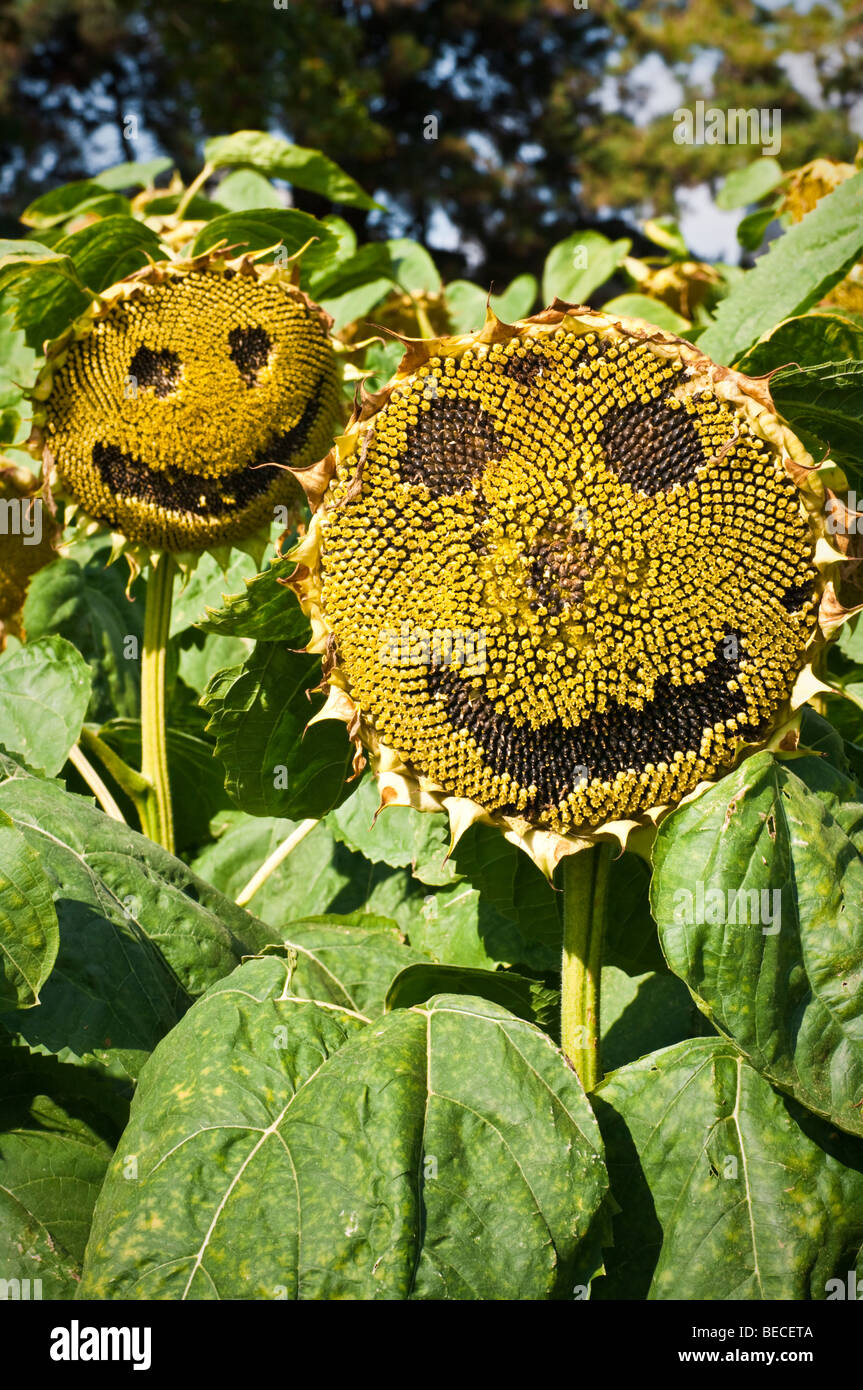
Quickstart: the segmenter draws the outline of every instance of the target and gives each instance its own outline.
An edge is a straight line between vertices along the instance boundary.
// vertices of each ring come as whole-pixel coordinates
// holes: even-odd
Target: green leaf
[[[29,1008],[39,1003],[39,993],[54,965],[59,944],[59,930],[49,882],[40,865],[39,858],[6,814],[0,813],[0,1008]]]
[[[605,938],[603,963],[634,977],[666,968],[655,923],[651,914],[649,896],[650,868],[641,857],[629,852],[614,860],[610,866],[608,892],[608,919]]]
[[[0,655],[0,743],[8,750],[19,755],[34,769],[52,776],[60,771],[79,736],[91,695],[90,672],[79,651],[60,636],[50,636],[31,642]]]
[[[863,1135],[863,861],[863,806],[853,803],[856,786],[822,759],[803,758],[781,763],[765,752],[752,757],[696,801],[676,811],[661,825],[654,850],[653,909],[669,966],[684,979],[718,1029],[733,1037],[754,1067],[809,1108],[844,1129]]]
[[[41,231],[63,223],[86,212],[96,212],[103,216],[107,214],[131,215],[129,202],[114,192],[108,191],[104,185],[94,181],[80,181],[63,185],[48,192],[31,203],[21,215],[20,220],[25,226]]]
[[[242,130],[228,136],[216,137],[206,142],[204,153],[206,162],[216,169],[224,167],[251,167],[270,178],[282,179],[295,186],[321,194],[336,203],[371,210],[381,206],[363,192],[360,186],[333,162],[319,151],[298,146],[260,131]]]
[[[245,591],[222,594],[223,606],[219,609],[209,608],[205,617],[198,619],[199,626],[206,632],[227,636],[249,638],[261,641],[283,641],[294,647],[305,646],[309,639],[310,626],[293,591],[286,587],[285,580],[297,566],[294,561],[286,557],[277,560],[264,572],[245,579]]]
[[[523,964],[539,970],[559,969],[562,944],[562,930],[555,891],[528,855],[506,840],[498,829],[477,823],[462,836],[453,854],[456,867],[481,893],[485,901],[516,928],[513,946],[520,940],[522,944],[518,954],[499,957],[513,964]]]
[[[308,692],[320,682],[320,658],[290,650],[281,643],[259,642],[244,665],[216,674],[200,701],[210,717],[206,730],[215,737],[216,754],[225,766],[225,786],[233,802],[251,814],[280,815],[292,818],[322,817],[343,798],[353,752],[343,722],[328,719],[306,728],[324,703],[320,695],[310,697]]]
[[[115,191],[135,188],[144,189],[153,187],[157,176],[172,167],[172,160],[166,157],[158,157],[149,161],[135,162],[125,162],[111,167],[94,176],[92,181],[105,188]]]
[[[75,1296],[95,1202],[115,1146],[128,1116],[128,1107],[112,1083],[74,1066],[60,1064],[54,1059],[29,1054],[24,1048],[4,1046],[0,1051],[0,1254],[3,1280],[29,1280],[29,1299],[71,1299]]]
[[[507,970],[497,971],[422,962],[406,966],[393,980],[386,997],[386,1011],[423,1004],[437,994],[474,996],[499,1005],[514,1015],[538,1026],[559,1042],[560,993],[539,981]]]
[[[749,350],[740,362],[740,369],[753,376],[774,373],[769,384],[776,405],[809,450],[818,458],[829,449],[838,464],[859,469],[863,463],[863,447],[860,442],[861,426],[860,384],[863,377],[863,325],[837,311],[819,310],[783,321]]]
[[[331,1299],[536,1299],[572,1297],[576,1259],[603,1197],[606,1183],[598,1131],[576,1077],[545,1035],[486,1001],[442,995],[420,1009],[402,1009],[365,1028],[347,1014],[291,998],[285,963],[273,957],[248,963],[198,1004],[156,1052],[142,1079],[132,1121],[121,1142],[97,1205],[81,1289],[83,1298]],[[126,1154],[137,1155],[139,1180],[132,1184],[121,1176]],[[206,1067],[189,1065],[192,1057],[206,1057]]]
[[[282,209],[284,205],[281,198],[268,179],[252,169],[238,169],[222,179],[218,186],[217,201],[231,212],[243,212],[255,209],[266,208]]]
[[[350,255],[313,269],[308,281],[308,290],[334,319],[334,331],[338,331],[347,324],[363,317],[392,291],[395,285],[396,268],[387,243],[369,243]]]
[[[634,293],[617,296],[602,306],[602,312],[614,315],[639,318],[676,334],[684,333],[690,326],[689,321],[678,314],[667,305],[648,296]]]
[[[775,159],[767,157],[757,159],[744,167],[731,172],[725,180],[715,199],[717,206],[721,209],[727,211],[758,202],[778,185],[784,177],[782,169]]]
[[[466,333],[480,329],[485,321],[487,294],[480,286],[464,280],[456,280],[448,283],[445,290],[446,305],[454,332]],[[524,274],[515,278],[501,295],[491,295],[489,301],[494,312],[502,321],[512,323],[529,314],[535,302],[538,291],[537,281],[532,275]]]
[[[631,250],[631,240],[623,239],[612,242],[596,231],[575,232],[552,248],[546,260],[543,275],[543,301],[549,305],[556,297],[571,303],[584,303],[595,290],[607,281]]]
[[[197,235],[192,247],[191,255],[199,255],[221,242],[238,249],[236,253],[259,251],[272,247],[283,248],[287,256],[292,256],[312,239],[316,239],[307,254],[313,257],[315,266],[322,261],[328,264],[338,252],[338,242],[335,236],[321,221],[306,213],[292,209],[267,209],[229,212],[215,217],[204,226]],[[302,257],[301,272],[306,268],[307,255]]]
[[[774,1091],[728,1042],[711,1038],[682,1042],[611,1074],[592,1097],[605,1141],[613,1195],[620,1209],[614,1220],[614,1246],[606,1252],[607,1277],[593,1284],[592,1298],[734,1301],[825,1299],[827,1279],[846,1272],[863,1235],[863,1168],[859,1144],[833,1132]]]
[[[163,258],[161,243],[155,233],[141,222],[117,213],[60,239],[53,252],[74,264],[80,282],[97,294],[148,264],[148,260]],[[27,330],[28,343],[39,349],[45,340],[58,336],[90,304],[91,294],[68,280],[44,276],[33,276],[20,287],[17,297],[16,323]]]
[[[863,251],[863,172],[856,174],[819,201],[815,208],[769,247],[768,251],[719,305],[716,318],[699,339],[699,349],[720,364],[731,364],[780,320],[803,312],[822,298],[834,284],[841,280]]]
[[[646,221],[643,225],[643,230],[646,236],[655,244],[670,252],[674,259],[688,259],[690,255],[686,242],[679,228],[678,224],[674,219],[666,217]]]
[[[634,977],[612,966],[605,966],[602,971],[600,999],[601,1025],[601,1057],[604,1071],[611,1071],[658,1050],[707,1030],[685,984],[665,968]]]
[[[438,293],[441,288],[441,279],[430,254],[422,245],[408,238],[391,239],[386,243],[395,269],[395,277],[399,286],[409,294],[420,293]]]
[[[181,853],[207,839],[210,819],[227,804],[223,769],[215,757],[212,742],[169,723],[166,735],[170,787],[174,814],[176,850]],[[98,731],[102,740],[119,754],[127,766],[141,767],[141,725],[138,719],[116,718],[102,725]]]
[[[290,993],[300,998],[326,1002],[373,1019],[383,1013],[389,988],[404,969],[427,963],[427,958],[406,944],[396,925],[388,919],[359,913],[344,916],[322,915],[288,922],[280,933],[282,945],[270,949],[283,955],[288,949],[296,953],[296,963],[291,974]]]
[[[357,910],[394,917],[405,932],[424,903],[420,884],[410,893],[408,876],[385,865],[374,866],[335,840],[326,822],[321,822],[284,859],[251,899],[250,906],[257,916],[281,931],[285,923],[293,919],[333,913],[343,914]],[[298,826],[298,821],[269,817],[251,817],[232,809],[218,818],[228,824],[215,843],[206,847],[193,862],[194,871],[232,899],[236,899],[256,870]]]
[[[374,863],[382,862],[394,867],[409,867],[414,876],[426,884],[439,885],[451,882],[457,877],[454,865],[447,858],[450,841],[449,823],[445,813],[420,812],[406,807],[386,807],[380,810],[380,796],[375,778],[367,776],[348,800],[329,814],[328,823],[336,838]]]
[[[819,368],[828,363],[838,363],[844,359],[863,360],[863,326],[835,310],[814,310],[806,314],[787,319],[775,326],[740,359],[739,369],[752,376],[766,375],[786,366]]]
[[[87,663],[92,680],[92,694],[85,717],[100,723],[117,714],[133,717],[138,714],[140,694],[140,652],[143,639],[143,591],[141,585],[135,603],[125,597],[125,577],[119,566],[105,566],[105,550],[81,562],[73,558],[59,558],[37,573],[31,580],[22,616],[30,648],[40,639],[56,636],[73,642]]]
[[[4,312],[0,318],[0,413],[3,417],[2,432],[0,436],[0,445],[11,445],[23,442],[29,433],[32,414],[32,408],[24,393],[35,377],[36,355],[27,344],[24,332],[13,327],[10,316]]]
[[[770,386],[775,405],[816,458],[828,451],[834,462],[859,470],[863,465],[863,443],[860,436],[863,423],[863,361],[837,361],[800,369],[789,367],[780,369],[771,379]]]
[[[740,245],[753,253],[760,250],[765,235],[772,222],[777,218],[781,200],[778,200],[765,208],[760,208],[743,218],[737,228],[737,238]]]
[[[39,1006],[0,1019],[30,1043],[55,1052],[68,1048],[103,1065],[117,1065],[134,1077],[152,1047],[180,1018],[195,996],[232,970],[243,955],[266,945],[272,934],[264,925],[198,878],[178,860],[127,827],[105,816],[85,799],[66,792],[60,784],[31,776],[13,759],[0,752],[0,805],[35,852],[51,885],[59,925],[60,943],[55,967],[42,988]]]
[[[0,295],[13,288],[20,290],[33,275],[40,276],[49,271],[69,281],[77,287],[80,283],[71,257],[36,241],[22,240],[0,240]]]
[[[401,898],[386,908],[397,920],[413,945],[441,964],[492,970],[499,964],[517,964],[538,970],[553,968],[549,961],[559,956],[533,940],[526,940],[513,916],[506,916],[479,891],[462,880],[433,891],[408,878],[404,884]],[[384,888],[395,891],[397,880],[381,886],[378,891],[379,910],[383,910]]]

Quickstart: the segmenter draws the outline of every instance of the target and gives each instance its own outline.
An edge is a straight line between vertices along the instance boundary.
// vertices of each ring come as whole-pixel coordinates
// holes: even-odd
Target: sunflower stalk
[[[143,804],[143,829],[150,839],[174,853],[174,832],[167,757],[165,704],[165,679],[167,646],[170,630],[174,578],[176,563],[170,554],[164,552],[151,560],[148,573],[141,682],[142,776],[150,785]]]
[[[577,1073],[586,1091],[593,1091],[602,1078],[600,1055],[600,987],[604,936],[607,917],[607,893],[611,845],[598,843],[565,858],[562,865],[563,887],[563,942],[561,998],[561,1047]]]

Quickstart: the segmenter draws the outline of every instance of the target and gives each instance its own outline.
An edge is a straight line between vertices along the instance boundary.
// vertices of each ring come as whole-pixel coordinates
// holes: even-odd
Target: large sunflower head
[[[298,496],[287,466],[302,467],[317,460],[330,444],[339,398],[337,371],[327,316],[292,284],[289,269],[255,265],[251,258],[208,257],[154,265],[104,292],[85,315],[47,348],[47,362],[34,393],[39,401],[31,444],[55,473],[62,492],[80,504],[84,512],[136,543],[173,551],[198,551],[244,539],[273,520],[273,508]]]
[[[549,870],[560,856],[599,836],[626,838],[727,770],[745,751],[787,738],[794,712],[813,690],[812,661],[840,610],[827,570],[841,558],[824,535],[825,493],[810,457],[774,414],[765,385],[713,364],[689,344],[643,323],[557,305],[513,327],[491,319],[481,334],[410,344],[398,374],[382,393],[366,400],[327,461],[304,480],[317,514],[296,555],[295,587],[309,616],[331,692],[326,714],[340,713],[370,753],[385,802],[448,808],[456,835],[475,818],[497,823]]]

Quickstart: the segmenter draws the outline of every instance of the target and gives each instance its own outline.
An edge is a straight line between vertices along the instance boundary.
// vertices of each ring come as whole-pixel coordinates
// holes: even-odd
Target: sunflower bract
[[[334,353],[322,314],[305,297],[278,278],[219,264],[212,267],[173,269],[169,265],[127,287],[59,348],[40,430],[65,489],[89,514],[131,539],[172,550],[198,550],[243,538],[273,519],[273,506],[297,497],[296,486],[283,466],[303,467],[328,449],[339,396]]]
[[[398,378],[384,405],[360,427],[358,447],[341,462],[320,514],[321,612],[334,637],[341,678],[376,739],[451,796],[468,798],[486,811],[565,833],[675,802],[732,763],[744,742],[757,741],[788,699],[816,625],[818,577],[810,519],[774,442],[760,436],[755,415],[701,381],[674,350],[616,330],[580,333],[563,329],[466,346]]]

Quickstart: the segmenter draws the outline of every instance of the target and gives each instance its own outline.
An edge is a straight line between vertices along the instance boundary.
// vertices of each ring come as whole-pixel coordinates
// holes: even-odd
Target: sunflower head
[[[383,801],[449,809],[456,835],[475,818],[497,823],[549,870],[560,856],[599,836],[625,839],[728,770],[743,753],[787,738],[794,712],[813,689],[811,663],[826,634],[819,620],[825,594],[838,610],[826,570],[841,558],[822,534],[825,493],[808,454],[776,417],[764,385],[713,364],[689,344],[642,323],[557,305],[512,327],[490,319],[481,334],[411,344],[399,372],[384,391],[366,400],[325,464],[305,480],[317,514],[297,553],[294,586],[313,622],[313,648],[324,651],[331,712],[350,720],[379,774]]]
[[[275,505],[288,504],[299,495],[287,467],[301,467],[317,460],[330,444],[339,398],[337,369],[326,316],[292,284],[289,269],[255,265],[252,260],[209,256],[152,266],[104,292],[89,311],[47,349],[47,360],[34,394],[38,402],[31,445],[55,473],[60,487],[84,512],[134,542],[171,551],[197,551],[242,540],[271,522]]]

